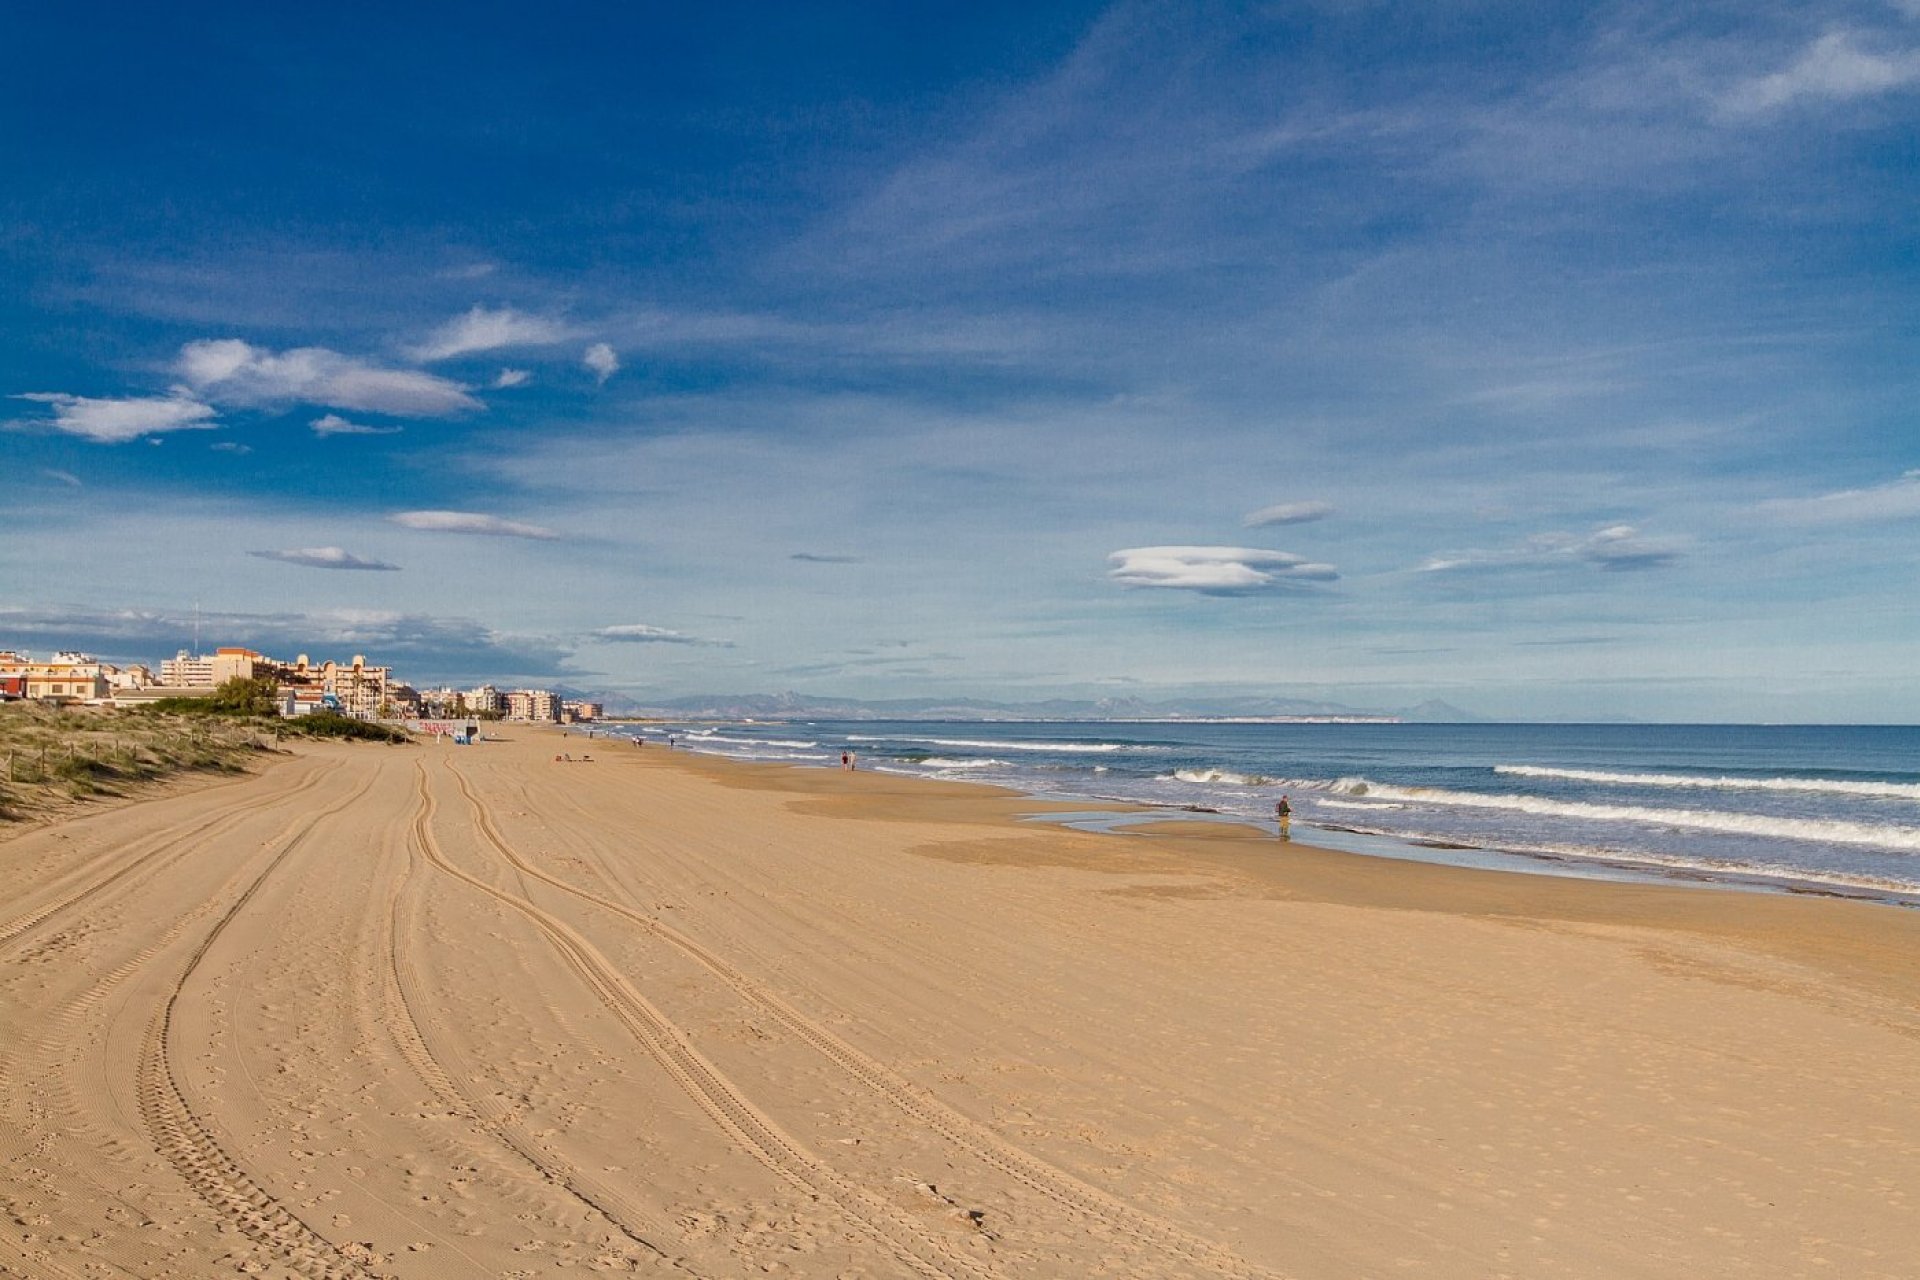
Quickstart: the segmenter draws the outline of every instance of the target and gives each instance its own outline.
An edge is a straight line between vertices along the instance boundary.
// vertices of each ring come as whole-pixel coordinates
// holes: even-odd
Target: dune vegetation
[[[134,789],[185,773],[243,773],[260,754],[274,751],[288,737],[350,738],[384,742],[408,742],[405,731],[332,713],[281,719],[224,690],[210,698],[173,700],[136,709],[70,707],[28,702],[0,704],[0,821],[43,817],[80,801],[133,794]]]

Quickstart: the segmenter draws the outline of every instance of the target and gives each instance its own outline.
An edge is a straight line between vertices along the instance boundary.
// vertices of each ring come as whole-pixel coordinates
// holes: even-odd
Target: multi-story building
[[[111,695],[110,675],[118,670],[87,654],[63,651],[43,663],[28,662],[23,655],[9,653],[3,656],[11,661],[5,667],[6,673],[14,674],[26,699],[74,701],[104,700]]]
[[[109,681],[116,697],[124,692],[145,689],[158,683],[151,669],[143,664],[134,664],[125,668],[112,670],[109,675]]]
[[[580,700],[567,700],[562,703],[562,719],[567,722],[580,723],[594,722],[603,716],[603,704],[596,702]]]
[[[190,654],[182,648],[173,659],[164,660],[161,665],[161,684],[181,688],[212,687],[216,684],[214,677],[214,661],[212,657]]]
[[[349,665],[328,661],[317,665],[310,662],[307,654],[301,654],[285,672],[282,678],[295,687],[316,686],[334,698],[344,713],[364,718],[382,715],[391,702],[392,680],[391,667],[368,665],[364,655],[355,655]]]
[[[549,690],[517,690],[507,693],[507,718],[511,720],[553,723],[559,720],[561,700]]]
[[[506,707],[505,697],[496,687],[486,684],[465,693],[466,711],[471,714],[504,714]]]

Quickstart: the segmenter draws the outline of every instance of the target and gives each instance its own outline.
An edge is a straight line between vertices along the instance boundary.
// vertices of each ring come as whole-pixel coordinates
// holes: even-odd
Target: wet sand
[[[1852,902],[1480,872],[1329,853],[1236,827],[1171,825],[1101,836],[1017,821],[1047,806],[999,792],[863,773],[750,766],[511,727],[478,748],[309,745],[251,778],[172,792],[0,840],[0,1275],[536,1277],[571,1272],[849,1277],[1915,1276],[1920,1259],[1920,913]]]

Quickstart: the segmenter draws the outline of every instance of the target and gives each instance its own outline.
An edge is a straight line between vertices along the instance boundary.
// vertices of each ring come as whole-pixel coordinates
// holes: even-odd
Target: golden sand
[[[755,767],[513,728],[479,748],[307,746],[256,776],[86,814],[0,844],[0,1275],[534,1277],[579,1272],[846,1277],[1914,1277],[1920,1270],[1920,914],[1860,903],[1465,871],[1328,853],[1228,826],[1097,836],[1016,820],[1047,806],[987,789],[834,771]]]

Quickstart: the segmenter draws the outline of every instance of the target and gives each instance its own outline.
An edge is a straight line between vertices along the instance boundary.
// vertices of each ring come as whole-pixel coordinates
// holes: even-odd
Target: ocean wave
[[[1496,765],[1495,774],[1544,779],[1589,782],[1599,784],[1705,790],[1770,791],[1829,794],[1920,801],[1920,783],[1906,783],[1787,777],[1749,778],[1701,775],[1629,773],[1523,765]]]
[[[701,741],[753,746],[767,746],[804,749],[817,747],[820,743],[812,741],[733,737],[712,732],[688,736],[697,736]]]
[[[989,757],[983,758],[953,759],[938,757],[928,757],[914,762],[928,768],[948,770],[1005,767],[1007,762]]]
[[[901,742],[922,743],[937,746],[992,750],[1105,754],[1117,752],[1158,750],[1163,749],[1142,744],[1105,742],[1089,743],[959,739],[905,736],[901,735],[846,735],[849,742]]]
[[[1434,788],[1384,786],[1362,779],[1342,779],[1334,790],[1350,795],[1421,805],[1500,810],[1549,817],[1584,819],[1598,822],[1633,823],[1679,829],[1875,847],[1920,852],[1920,828],[1823,819],[1780,818],[1712,810],[1678,809],[1554,800],[1530,796],[1453,791]]]
[[[1179,769],[1172,772],[1170,779],[1193,784],[1224,784],[1238,786],[1272,786],[1276,780],[1259,774],[1252,774],[1217,768],[1200,769]]]

